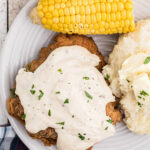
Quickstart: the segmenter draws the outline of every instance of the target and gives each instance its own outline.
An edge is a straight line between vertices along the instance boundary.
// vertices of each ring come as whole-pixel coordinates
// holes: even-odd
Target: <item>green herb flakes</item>
[[[85,94],[89,99],[93,99],[93,97],[86,91],[85,90]]]
[[[78,137],[82,140],[86,139],[85,138],[85,136],[81,135],[83,134],[78,133]]]
[[[55,124],[61,125],[65,125],[65,122],[59,122]]]
[[[131,81],[128,79],[125,80],[129,83]]]
[[[23,114],[21,118],[24,120],[26,119],[26,114]]]
[[[57,71],[61,74],[62,74],[62,69],[58,69]]]
[[[63,129],[64,129],[63,125],[62,128]]]
[[[83,79],[88,80],[89,80],[89,77],[83,77]]]
[[[105,79],[108,80],[110,79],[110,77],[107,73]]]
[[[139,96],[137,97],[140,99],[143,97]]]
[[[56,94],[60,94],[60,91],[57,91]]]
[[[65,99],[64,104],[65,104],[69,103],[69,99],[67,99],[69,98]]]
[[[72,115],[72,118],[74,118],[74,115]]]
[[[104,129],[107,130],[108,130],[108,126]]]
[[[112,124],[113,122],[114,121],[110,119],[105,121],[109,122],[108,123]]]
[[[25,70],[28,72],[30,72],[31,66],[32,65],[28,65],[27,69]]]
[[[32,87],[32,89],[36,86],[33,84]]]
[[[51,116],[51,110],[48,111],[48,116]]]
[[[43,96],[44,94],[42,90],[39,90],[40,94],[38,97],[39,101]]]
[[[16,98],[17,95],[15,93],[15,89],[10,89],[10,94],[11,98]]]
[[[143,90],[143,91],[140,92],[140,95],[147,96],[149,96],[149,94]]]
[[[30,90],[30,92],[33,96],[36,92],[35,90]]]
[[[150,57],[147,57],[144,62],[144,64],[148,64],[150,61]]]
[[[143,107],[141,106],[144,105],[139,102],[137,103],[139,107]]]

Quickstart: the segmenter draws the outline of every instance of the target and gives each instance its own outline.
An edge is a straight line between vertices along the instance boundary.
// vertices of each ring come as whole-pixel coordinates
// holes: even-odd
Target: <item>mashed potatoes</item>
[[[150,19],[146,19],[148,20],[143,20],[137,23],[135,32],[131,33],[121,36],[118,43],[115,47],[113,52],[111,53],[108,61],[108,65],[104,66],[103,75],[110,81],[110,86],[114,94],[121,99],[120,102],[125,113],[125,121],[129,129],[139,134],[150,134]]]

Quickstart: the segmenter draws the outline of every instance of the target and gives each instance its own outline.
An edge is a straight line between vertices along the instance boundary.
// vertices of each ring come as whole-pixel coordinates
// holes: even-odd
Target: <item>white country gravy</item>
[[[103,139],[113,135],[115,131],[112,121],[106,114],[106,104],[110,102],[115,101],[111,91],[107,85],[102,75],[95,66],[99,64],[100,60],[98,56],[92,54],[86,49],[80,46],[66,46],[58,48],[51,53],[46,60],[34,73],[30,72],[26,72],[24,68],[19,70],[19,72],[16,78],[16,93],[19,97],[24,110],[26,116],[25,121],[25,126],[27,130],[31,133],[36,133],[49,127],[53,127],[58,135],[57,142],[57,146],[59,150],[85,150],[92,146]]]

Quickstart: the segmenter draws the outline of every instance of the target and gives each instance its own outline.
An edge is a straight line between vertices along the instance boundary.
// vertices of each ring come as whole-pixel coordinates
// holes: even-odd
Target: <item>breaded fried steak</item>
[[[86,48],[89,52],[98,56],[100,60],[101,60],[97,66],[97,69],[101,71],[101,70],[104,65],[104,61],[103,57],[99,52],[97,47],[93,39],[85,36],[77,35],[69,35],[59,34],[54,38],[54,42],[51,44],[46,48],[42,48],[39,55],[38,59],[34,60],[26,66],[26,71],[34,72],[38,69],[40,65],[44,63],[48,57],[55,49],[66,46],[74,46],[72,45],[78,46],[76,45]],[[23,107],[19,98],[14,92],[12,98],[11,96],[8,100],[8,111],[10,115],[24,122],[25,124],[25,118],[24,107]],[[30,136],[35,139],[40,139],[45,145],[49,146],[56,143],[58,137],[56,132],[54,128],[48,127],[47,129],[39,131],[36,133],[32,133],[28,131],[27,131]],[[115,103],[117,102],[109,102],[106,106],[106,115],[112,118],[106,121],[115,125],[117,123],[115,122],[120,122],[122,118],[120,111],[116,109],[117,104]],[[89,99],[93,99],[93,97],[86,91],[85,90],[85,94]],[[83,137],[83,135],[79,133],[78,136],[81,140],[85,140],[85,134]],[[34,95],[35,92],[34,89],[33,85],[30,91]],[[42,97],[44,93],[40,90],[40,98]],[[64,103],[64,104],[69,102],[69,99],[66,99]],[[51,115],[51,111],[49,109],[48,113],[49,117]],[[56,124],[59,124],[63,125],[66,123],[62,122],[60,123],[60,122]],[[58,69],[59,73],[62,74],[61,69]],[[83,77],[83,79],[88,80],[88,77]],[[106,126],[105,131],[109,128]],[[57,90],[57,94],[60,94],[59,90],[58,92]],[[74,118],[74,115],[72,115],[72,118]],[[64,128],[64,127],[65,126],[61,127]]]

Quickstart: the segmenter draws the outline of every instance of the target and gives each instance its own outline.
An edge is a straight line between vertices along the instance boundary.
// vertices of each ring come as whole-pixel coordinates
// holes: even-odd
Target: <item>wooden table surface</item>
[[[0,51],[2,50],[3,44],[8,30],[16,16],[24,5],[30,0],[0,0]],[[0,101],[0,125],[6,124],[7,122],[7,120],[2,110],[2,106]]]

